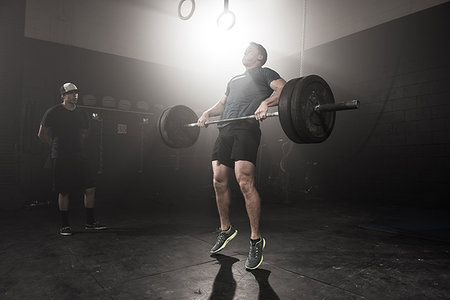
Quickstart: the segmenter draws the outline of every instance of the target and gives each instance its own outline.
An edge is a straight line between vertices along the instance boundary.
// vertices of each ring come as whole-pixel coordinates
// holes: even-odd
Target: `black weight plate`
[[[331,133],[333,129],[335,121],[335,111],[319,113],[313,110],[316,105],[330,103],[335,103],[331,89],[324,79],[317,75],[307,75],[297,82],[292,94],[291,103],[291,116],[293,125],[296,130],[297,134],[300,138],[301,142],[306,143],[319,143],[325,141]]]
[[[291,140],[296,143],[301,143],[302,141],[298,135],[291,118],[291,100],[292,94],[297,82],[302,78],[295,78],[288,81],[284,86],[280,95],[278,106],[278,115],[281,126],[287,137]]]
[[[161,137],[166,145],[172,148],[184,148],[192,146],[198,139],[200,132],[200,127],[184,127],[185,124],[197,122],[198,118],[194,111],[188,107],[183,105],[175,105],[177,106],[170,107],[163,111],[159,119],[158,126]]]

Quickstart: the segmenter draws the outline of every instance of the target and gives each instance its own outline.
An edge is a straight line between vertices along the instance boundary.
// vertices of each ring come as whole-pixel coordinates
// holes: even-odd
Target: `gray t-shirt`
[[[235,118],[254,114],[260,103],[271,95],[273,91],[269,84],[273,81],[280,78],[280,75],[272,69],[264,67],[257,67],[246,71],[245,73],[234,77],[229,81],[225,94],[227,97],[224,110],[221,115],[221,119]],[[254,119],[245,120],[253,124],[259,124],[259,122]],[[229,123],[217,124],[218,128],[231,124]]]

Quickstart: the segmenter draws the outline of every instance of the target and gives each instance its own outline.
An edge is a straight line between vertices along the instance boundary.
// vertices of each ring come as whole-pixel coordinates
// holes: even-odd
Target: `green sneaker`
[[[265,247],[266,242],[264,238],[260,237],[259,241],[257,241],[254,245],[251,240],[250,243],[250,248],[248,257],[245,264],[246,269],[252,270],[256,269],[260,266],[263,261],[263,250]]]
[[[223,231],[219,229],[217,230],[218,234],[217,240],[215,244],[209,252],[213,254],[218,252],[225,248],[226,245],[237,235],[238,231],[236,230],[230,225],[230,227],[227,231]]]

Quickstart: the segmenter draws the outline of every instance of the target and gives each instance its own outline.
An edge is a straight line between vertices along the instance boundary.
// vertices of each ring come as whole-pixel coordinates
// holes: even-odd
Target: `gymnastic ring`
[[[190,0],[191,4],[192,2],[192,7],[190,13],[185,16],[182,15],[181,8],[185,1],[188,1],[186,0],[182,0],[179,2],[178,9],[178,14],[179,18],[183,20],[187,20],[191,18],[195,10],[195,0]]]

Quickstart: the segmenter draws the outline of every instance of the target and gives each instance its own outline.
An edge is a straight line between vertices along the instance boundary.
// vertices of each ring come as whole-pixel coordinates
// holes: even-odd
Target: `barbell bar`
[[[351,100],[349,101],[332,104],[315,105],[314,112],[323,112],[336,111],[356,109],[359,108],[360,103],[359,100]],[[223,119],[213,120],[205,122],[205,126],[213,124],[220,124],[249,119],[255,119],[257,115],[251,115],[239,117]],[[266,113],[266,117],[278,117],[279,115],[278,111],[274,112]],[[198,123],[190,123],[183,126],[188,127],[194,127],[199,126]]]
[[[205,126],[207,126],[213,124],[221,124],[225,123],[238,121],[243,120],[251,119],[255,119],[257,117],[254,115],[247,115],[249,116],[244,116],[240,117],[223,119],[215,120],[213,120],[205,122]],[[268,113],[267,112],[266,117],[271,117],[278,116],[278,112],[273,112],[272,113]],[[198,126],[198,123],[190,123],[183,126],[188,127],[194,127]]]
[[[317,105],[314,107],[314,111],[319,113],[323,112],[336,111],[348,110],[357,109],[359,108],[360,104],[359,100],[349,100],[351,101],[337,102],[339,103]]]
[[[266,117],[273,117],[278,116],[282,128],[289,139],[296,143],[320,143],[326,140],[331,133],[334,126],[336,111],[358,109],[361,103],[357,100],[335,103],[331,89],[324,79],[317,75],[309,75],[304,77],[291,79],[286,84],[281,92],[277,112],[273,112],[267,113]],[[158,125],[159,131],[162,139],[167,146],[174,148],[185,148],[194,144],[197,140],[200,133],[200,128],[197,123],[198,118],[194,111],[188,107],[183,105],[175,105],[164,110],[159,118]],[[240,121],[251,119],[255,119],[255,114],[241,117],[207,121],[204,125],[219,124]]]

